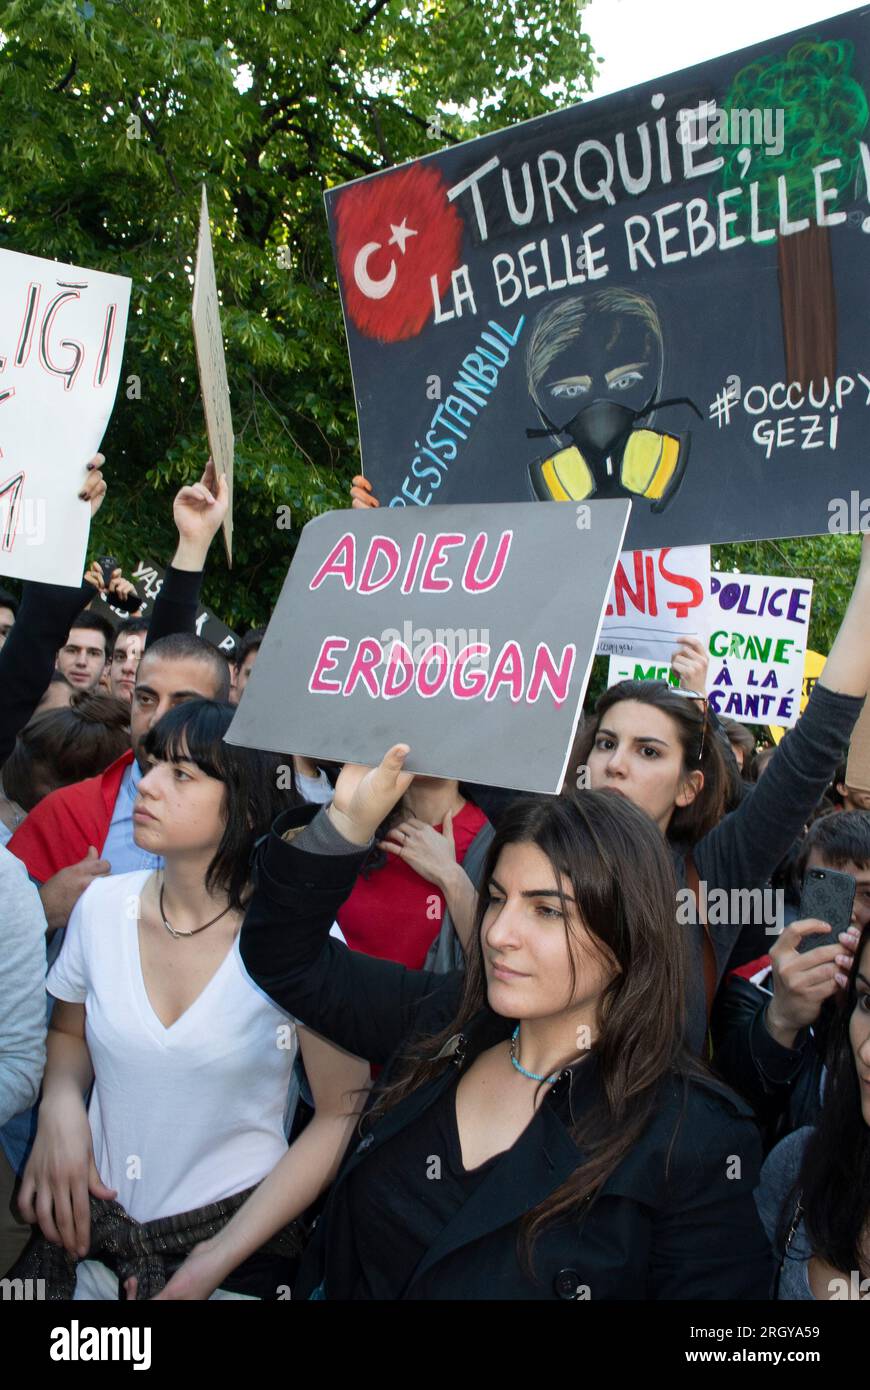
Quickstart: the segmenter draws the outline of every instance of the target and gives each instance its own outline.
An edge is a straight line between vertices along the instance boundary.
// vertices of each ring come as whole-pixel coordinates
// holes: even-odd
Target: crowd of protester
[[[223,739],[255,665],[264,630],[248,631],[231,659],[195,633],[206,555],[227,511],[227,487],[211,466],[173,502],[178,544],[148,618],[108,621],[109,604],[135,595],[122,573],[91,565],[79,590],[28,581],[19,597],[0,589],[0,1277],[42,1279],[49,1299],[829,1299],[870,1296],[870,790],[846,782],[846,756],[870,681],[870,537],[865,537],[851,602],[802,716],[775,748],[709,707],[703,644],[685,641],[672,658],[680,684],[624,681],[605,691],[581,722],[560,796],[529,795],[403,771],[414,730],[399,727],[375,769],[240,748]],[[801,917],[803,881],[820,868],[855,883],[849,922]],[[96,513],[107,491],[99,454],[81,494]],[[364,479],[354,480],[353,505],[378,505]],[[757,904],[777,900],[776,927]]]

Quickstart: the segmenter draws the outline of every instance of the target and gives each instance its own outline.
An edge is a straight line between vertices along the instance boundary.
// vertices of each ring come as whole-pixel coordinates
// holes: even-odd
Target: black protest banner
[[[406,741],[412,748],[406,765],[413,772],[549,793],[560,788],[630,507],[628,501],[616,500],[569,508],[540,508],[532,504],[438,507],[425,511],[338,511],[316,518],[305,529],[227,738],[232,744],[375,765],[393,742]]]
[[[870,79],[870,13],[864,9],[622,92],[457,145],[325,193],[346,324],[365,470],[381,503],[403,508],[454,502],[634,497],[627,548],[646,548],[856,530],[848,500],[870,490],[865,440],[870,416],[870,275],[870,159],[867,90]]]
[[[140,559],[132,572],[124,577],[130,578],[143,602],[136,615],[149,620],[153,604],[160,592],[165,578],[165,570],[150,560]],[[195,632],[222,650],[229,660],[233,660],[239,644],[238,636],[210,610],[200,604],[197,609]],[[104,595],[99,595],[102,601],[98,609],[117,627],[127,620],[131,615],[109,603]],[[89,606],[97,607],[97,600]]]

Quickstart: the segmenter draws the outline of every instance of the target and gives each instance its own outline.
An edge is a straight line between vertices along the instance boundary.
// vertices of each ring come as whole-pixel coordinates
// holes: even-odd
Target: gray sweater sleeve
[[[37,1096],[45,1064],[46,1018],[46,921],[37,889],[30,881],[23,864],[0,846],[0,1125],[33,1104]]]

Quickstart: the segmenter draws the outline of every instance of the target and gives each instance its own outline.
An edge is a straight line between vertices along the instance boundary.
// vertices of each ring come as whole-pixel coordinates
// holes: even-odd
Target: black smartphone
[[[829,923],[832,929],[830,933],[814,933],[803,938],[798,948],[801,954],[825,944],[838,944],[838,935],[850,927],[856,884],[854,877],[841,871],[824,868],[812,868],[807,871],[803,882],[799,910],[799,920],[814,918]]]
[[[141,606],[142,600],[134,588],[134,592],[124,599],[116,595],[111,595],[111,605],[115,610],[127,613],[136,612]],[[102,572],[104,584],[107,590],[114,571],[120,567],[117,559],[110,556],[102,556],[97,562]]]

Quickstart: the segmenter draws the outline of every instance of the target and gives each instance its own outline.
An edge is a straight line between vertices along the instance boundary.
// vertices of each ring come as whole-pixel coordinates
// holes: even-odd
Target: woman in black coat
[[[328,934],[337,909],[351,890],[374,831],[407,785],[404,744],[395,746],[376,770],[345,766],[329,809],[300,808],[280,817],[261,850],[255,890],[239,940],[247,972],[281,1007],[339,1046],[385,1068],[306,1253],[293,1297],[341,1299],[601,1299],[765,1298],[770,1282],[770,1251],[753,1204],[762,1150],[749,1110],[693,1060],[682,1041],[686,967],[683,935],[674,920],[674,870],[661,832],[643,812],[611,793],[586,793],[580,798],[526,798],[504,816],[488,859],[467,972],[436,975],[351,952]],[[242,1259],[280,1222],[280,1192],[269,1177],[218,1237],[223,1264]],[[180,1273],[161,1297],[191,1297]]]

